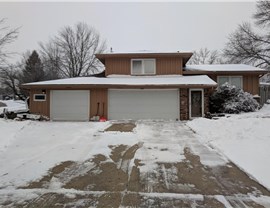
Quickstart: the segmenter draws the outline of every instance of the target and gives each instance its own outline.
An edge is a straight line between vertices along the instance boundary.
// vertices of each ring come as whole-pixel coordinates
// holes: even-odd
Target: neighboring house
[[[209,96],[218,85],[216,82],[223,83],[227,81],[240,87],[253,94],[258,94],[258,82],[259,76],[263,75],[266,71],[260,69],[244,65],[185,66],[193,53],[178,53],[118,53],[96,54],[96,56],[105,66],[105,77],[84,77],[46,81],[25,84],[22,86],[30,91],[30,112],[40,114],[50,117],[53,120],[77,120],[86,121],[95,116],[103,116],[111,120],[126,119],[164,119],[185,120],[203,116],[208,110]]]

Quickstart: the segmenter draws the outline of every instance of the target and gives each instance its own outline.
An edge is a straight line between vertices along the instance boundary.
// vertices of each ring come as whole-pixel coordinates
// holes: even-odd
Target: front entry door
[[[190,93],[190,116],[191,118],[198,117],[202,117],[203,113],[203,95],[202,97],[203,91],[201,90],[191,90]]]

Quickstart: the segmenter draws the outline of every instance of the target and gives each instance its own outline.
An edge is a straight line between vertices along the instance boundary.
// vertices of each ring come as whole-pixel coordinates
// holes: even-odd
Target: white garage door
[[[88,121],[89,119],[89,111],[90,95],[90,91],[88,90],[52,90],[50,98],[51,98],[50,105],[50,117],[52,120],[67,121]]]
[[[108,105],[109,119],[117,120],[120,119],[174,119],[179,119],[179,92],[177,89],[169,90],[159,89],[161,90],[144,90],[146,89],[138,90],[124,90],[111,89],[109,92]]]

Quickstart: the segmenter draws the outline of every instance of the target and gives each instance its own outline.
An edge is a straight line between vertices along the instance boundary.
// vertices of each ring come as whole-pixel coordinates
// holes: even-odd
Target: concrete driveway
[[[120,134],[128,139],[135,136],[138,142],[127,145],[118,144],[110,146],[110,157],[106,157],[102,152],[83,162],[66,161],[52,168],[46,176],[12,192],[14,196],[24,193],[35,194],[30,200],[20,201],[15,201],[8,197],[3,206],[18,207],[205,207],[209,208],[228,207],[270,207],[270,192],[213,149],[202,144],[194,133],[183,122],[157,121],[138,121],[133,132],[124,132]],[[115,134],[116,140],[119,133],[111,132],[98,132],[95,136],[99,139],[106,139],[107,134]],[[121,124],[110,130],[128,129],[132,129],[132,124],[125,124],[125,129]]]

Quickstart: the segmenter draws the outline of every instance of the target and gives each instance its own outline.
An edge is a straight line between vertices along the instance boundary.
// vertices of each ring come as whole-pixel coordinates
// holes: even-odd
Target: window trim
[[[140,76],[147,75],[145,76],[150,75],[156,75],[156,59],[151,59],[152,58],[148,59],[131,59],[131,75]],[[147,73],[146,75],[145,70],[144,66],[145,68],[144,61],[146,60],[150,60],[154,61],[154,72],[152,73]],[[133,73],[133,61],[142,61],[142,73],[140,74]]]
[[[243,76],[238,75],[240,76],[233,76],[227,75],[229,76],[223,75],[221,76],[217,76],[218,87],[219,86],[220,86],[219,82],[220,78],[229,78],[229,84],[232,85],[231,83],[231,79],[232,77],[235,78],[241,78],[241,84],[240,85],[242,90],[243,88]]]
[[[42,102],[46,101],[46,94],[34,94],[33,96],[33,100],[38,102]],[[44,96],[44,99],[36,99],[36,96]]]

